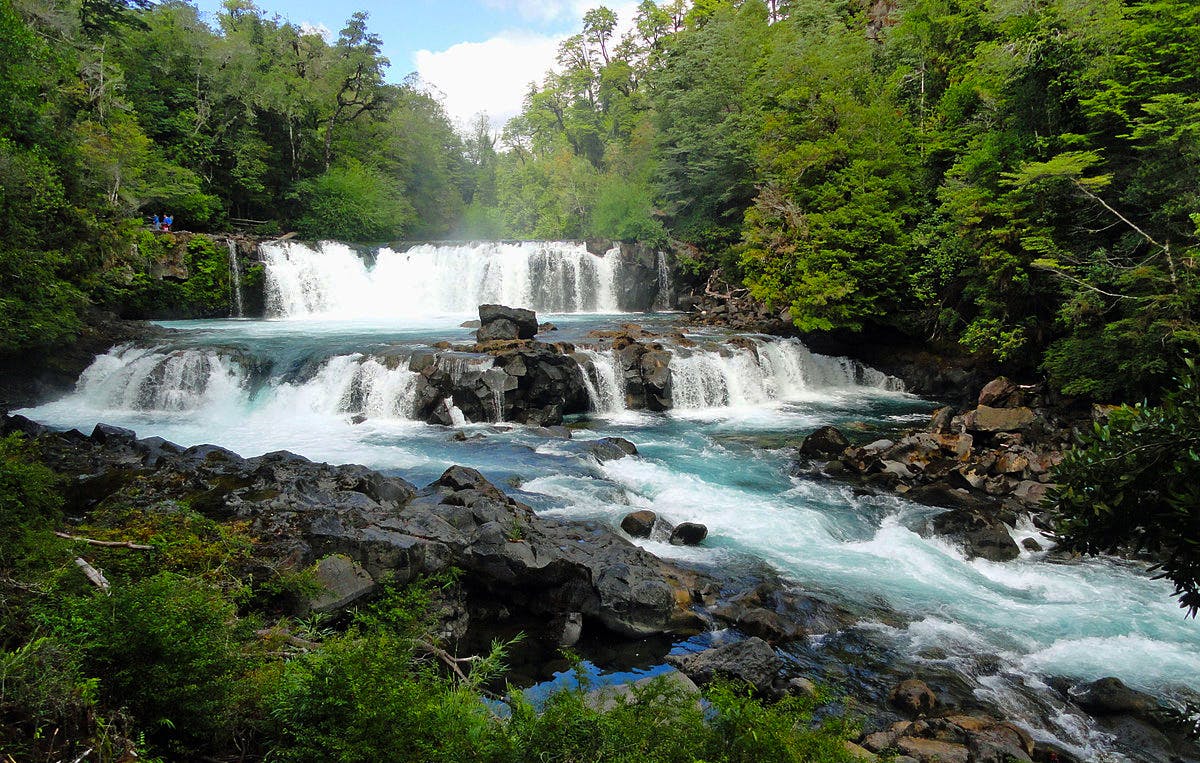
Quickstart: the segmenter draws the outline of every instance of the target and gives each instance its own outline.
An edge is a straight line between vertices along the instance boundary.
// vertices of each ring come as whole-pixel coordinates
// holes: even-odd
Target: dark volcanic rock
[[[601,462],[620,459],[625,457],[638,455],[638,450],[632,442],[620,437],[605,437],[589,442],[585,450]]]
[[[761,694],[770,695],[777,693],[775,686],[783,665],[782,660],[765,640],[755,637],[725,645],[693,654],[679,655],[668,655],[667,661],[698,684],[702,685],[718,677],[745,681]]]
[[[423,353],[412,356],[409,368],[419,374],[414,397],[415,417],[430,423],[448,425],[452,423],[446,400],[450,400],[470,422],[508,421],[536,426],[555,426],[561,424],[564,415],[586,412],[589,402],[582,371],[578,364],[557,345],[530,342],[494,349],[490,354],[457,352]]]
[[[833,426],[824,426],[806,436],[802,441],[799,447],[799,451],[802,456],[813,458],[826,458],[840,456],[847,446],[849,442],[842,432]]]
[[[521,308],[514,308],[501,305],[485,304],[478,307],[480,326],[477,335],[479,341],[507,339],[533,339],[539,330],[535,311]]]
[[[670,535],[669,542],[673,545],[698,545],[707,537],[708,531],[707,527],[703,524],[690,522],[682,522],[673,529]]]
[[[621,529],[633,537],[649,537],[658,519],[657,514],[649,510],[640,510],[626,515],[621,522]]]
[[[963,543],[969,556],[982,558],[994,561],[1010,561],[1020,557],[1020,549],[1009,533],[1003,522],[992,515],[978,510],[959,508],[938,515],[931,520],[930,527],[933,532],[951,537]]]
[[[237,519],[259,538],[258,554],[280,562],[304,567],[329,557],[345,557],[327,572],[339,581],[336,598],[319,604],[327,608],[362,595],[385,576],[400,582],[455,567],[464,571],[462,583],[470,592],[514,611],[556,616],[574,612],[619,634],[635,636],[667,632],[696,632],[703,624],[690,608],[697,577],[663,562],[599,523],[577,523],[540,518],[527,506],[507,495],[472,468],[452,467],[422,491],[405,481],[359,466],[316,463],[292,453],[278,452],[247,460],[214,445],[181,450],[165,442],[129,440],[114,428],[100,427],[94,439],[75,434],[42,433],[37,444],[48,466],[75,477],[71,511],[84,511],[108,501],[139,508],[186,500],[195,510],[220,520]],[[25,422],[5,418],[4,429],[21,427]]]
[[[854,615],[847,610],[822,598],[808,594],[798,589],[786,588],[776,582],[763,582],[753,589],[737,595],[712,611],[716,617],[734,625],[746,634],[760,637],[774,643],[786,643],[806,636],[832,633],[850,625],[855,621]]]

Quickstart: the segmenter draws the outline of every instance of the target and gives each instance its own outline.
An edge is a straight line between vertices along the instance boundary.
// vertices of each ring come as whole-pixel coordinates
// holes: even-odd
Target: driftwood
[[[88,579],[93,584],[106,594],[110,594],[110,584],[102,573],[81,557],[77,557],[74,561],[80,568]]]
[[[65,533],[56,531],[54,534],[58,537],[73,541],[85,543],[94,546],[110,548],[124,548],[136,550],[154,550],[154,546],[134,543],[130,541],[105,541],[88,538],[80,536],[75,536]]]

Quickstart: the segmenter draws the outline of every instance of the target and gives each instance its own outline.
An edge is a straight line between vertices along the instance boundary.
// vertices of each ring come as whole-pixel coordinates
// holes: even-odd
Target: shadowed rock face
[[[261,540],[260,551],[268,557],[305,566],[334,555],[351,561],[375,582],[386,576],[401,582],[454,567],[464,570],[463,586],[513,609],[555,615],[578,612],[622,636],[697,632],[703,624],[692,611],[690,576],[635,546],[604,525],[541,519],[526,505],[510,497],[473,469],[453,466],[425,489],[361,466],[318,464],[289,452],[276,452],[248,460],[214,445],[183,449],[157,438],[138,440],[131,431],[99,426],[93,436],[51,433],[19,417],[4,418],[3,431],[25,430],[36,436],[48,466],[73,477],[72,510],[86,513],[107,500],[148,507],[186,499],[198,511],[218,519],[244,521]]]

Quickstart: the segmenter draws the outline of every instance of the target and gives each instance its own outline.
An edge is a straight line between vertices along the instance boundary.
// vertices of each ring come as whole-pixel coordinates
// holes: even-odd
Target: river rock
[[[641,510],[627,514],[622,520],[620,528],[632,537],[646,538],[650,536],[658,519],[656,512],[648,510]]]
[[[970,558],[983,558],[992,561],[1010,561],[1020,557],[1020,549],[1009,533],[1004,523],[989,513],[977,510],[957,508],[938,515],[930,521],[929,526],[933,532],[951,537],[963,543],[964,549]]]
[[[894,688],[888,697],[892,705],[905,712],[915,716],[929,714],[937,705],[937,697],[923,681],[914,678],[903,681]]]
[[[533,339],[538,332],[538,323],[535,312],[527,309],[507,307],[503,305],[485,304],[478,307],[480,326],[477,332],[478,341]]]
[[[1037,417],[1033,411],[1026,407],[1004,408],[996,408],[980,405],[974,410],[967,413],[964,417],[964,424],[969,431],[984,432],[1011,432],[1021,430],[1027,427],[1035,421]]]
[[[671,545],[698,545],[707,537],[708,531],[707,527],[703,524],[690,522],[683,522],[673,528],[670,535],[669,541]]]
[[[999,408],[1012,407],[1011,403],[1017,402],[1019,389],[1017,385],[1005,377],[1001,376],[987,383],[982,389],[978,397],[978,405]]]
[[[608,461],[639,455],[635,444],[625,439],[618,437],[606,437],[588,442],[585,450],[602,463]]]
[[[827,458],[840,455],[849,444],[849,442],[842,432],[833,426],[823,426],[805,437],[801,442],[799,449],[800,455],[811,458]]]
[[[316,565],[315,574],[316,579],[323,589],[318,595],[308,601],[303,608],[311,612],[325,613],[339,610],[376,590],[376,582],[361,565],[344,555],[331,555],[320,560]]]
[[[776,695],[775,684],[784,663],[767,642],[755,636],[745,640],[720,646],[697,653],[682,655],[668,655],[666,661],[681,671],[698,684],[703,685],[718,677],[744,681],[762,695]]]
[[[259,540],[255,555],[304,567],[332,557],[344,557],[329,579],[339,578],[339,598],[358,597],[372,581],[387,577],[400,583],[455,567],[463,571],[463,587],[484,600],[502,603],[506,609],[548,618],[574,612],[616,633],[630,637],[669,632],[694,633],[704,626],[692,609],[692,591],[703,588],[696,573],[686,573],[654,557],[600,523],[539,518],[530,507],[507,495],[475,469],[452,467],[424,489],[361,466],[317,463],[284,451],[248,459],[216,446],[196,446],[174,454],[165,448],[143,447],[142,441],[110,443],[70,434],[44,433],[37,441],[46,464],[66,475],[90,475],[88,495],[73,495],[68,510],[79,513],[106,502],[133,507],[153,507],[187,498],[193,509],[216,519],[241,521]]]
[[[777,581],[765,581],[749,591],[737,595],[713,610],[714,616],[733,625],[748,635],[757,636],[774,643],[787,643],[807,636],[833,633],[850,625],[856,619],[848,610],[823,598],[809,594],[799,589],[785,587]]]

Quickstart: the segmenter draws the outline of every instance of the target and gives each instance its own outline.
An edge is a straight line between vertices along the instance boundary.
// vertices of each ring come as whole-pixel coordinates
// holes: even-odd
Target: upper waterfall
[[[498,303],[554,313],[601,312],[648,309],[659,296],[669,292],[669,284],[654,290],[650,303],[642,305],[630,293],[646,291],[633,283],[648,276],[652,282],[671,277],[668,268],[654,264],[648,269],[623,257],[618,246],[597,257],[581,243],[557,242],[478,243],[416,246],[401,252],[384,246],[371,257],[363,257],[347,245],[326,241],[314,247],[299,242],[263,244],[260,251],[266,268],[267,316],[279,318],[319,317],[340,319],[383,318],[452,313],[473,313],[480,303]]]

